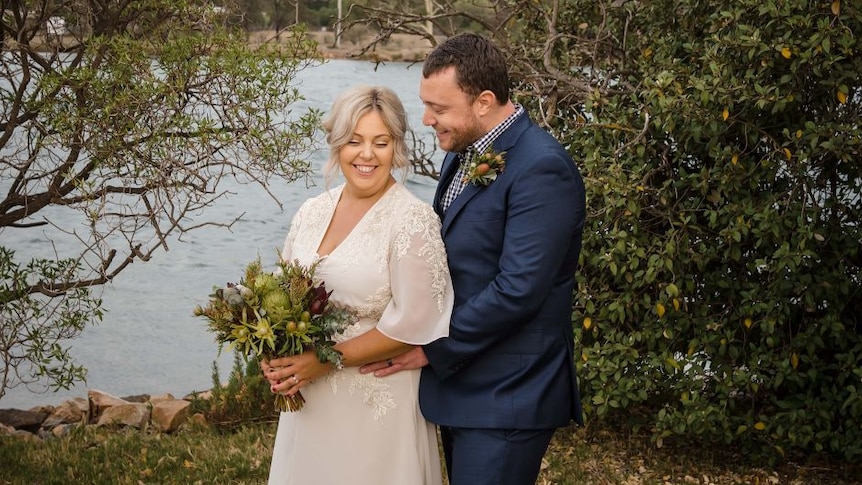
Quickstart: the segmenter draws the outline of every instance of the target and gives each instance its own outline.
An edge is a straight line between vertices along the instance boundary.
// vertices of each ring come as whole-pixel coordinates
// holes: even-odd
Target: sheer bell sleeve
[[[281,257],[283,261],[290,261],[293,257],[293,248],[301,223],[303,214],[310,201],[305,201],[300,207],[295,214],[291,221],[290,227],[282,248]]]
[[[379,331],[390,338],[413,345],[422,345],[448,335],[449,322],[454,302],[454,295],[443,242],[441,237],[439,218],[427,204],[417,202],[397,208],[398,214],[394,215],[396,227],[390,249],[389,264],[389,273],[392,298],[383,313],[377,325]]]

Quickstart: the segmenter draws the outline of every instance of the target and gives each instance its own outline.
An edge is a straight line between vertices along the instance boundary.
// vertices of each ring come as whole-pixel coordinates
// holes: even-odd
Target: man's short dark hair
[[[499,103],[503,104],[509,101],[509,77],[505,58],[501,50],[488,39],[479,34],[473,33],[462,33],[449,38],[439,45],[429,54],[424,63],[422,73],[425,78],[451,66],[455,67],[458,86],[466,93],[474,98],[487,89],[494,93]]]

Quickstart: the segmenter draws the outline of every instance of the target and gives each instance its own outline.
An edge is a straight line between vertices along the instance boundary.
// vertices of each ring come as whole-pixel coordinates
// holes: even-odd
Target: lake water
[[[273,191],[283,205],[282,209],[257,186],[239,187],[240,194],[222,202],[217,210],[230,215],[247,214],[232,230],[209,228],[195,230],[146,263],[138,261],[126,269],[112,283],[102,287],[105,312],[102,324],[87,327],[81,336],[71,342],[71,352],[77,362],[88,369],[87,382],[59,392],[44,392],[44,386],[10,388],[0,402],[0,408],[26,408],[42,404],[58,404],[69,397],[86,397],[87,389],[96,389],[120,396],[169,392],[179,397],[193,391],[211,388],[212,362],[218,361],[223,381],[232,367],[233,357],[227,351],[220,356],[212,334],[206,331],[206,321],[191,314],[196,304],[205,304],[213,285],[237,280],[246,264],[260,256],[263,263],[275,262],[276,250],[281,248],[291,217],[303,200],[324,191],[322,180],[316,177],[316,186],[307,187],[305,182],[275,184]],[[434,144],[433,133],[421,124],[422,107],[418,94],[421,64],[393,63],[376,66],[366,61],[332,60],[325,64],[301,71],[298,80],[299,88],[309,105],[327,112],[335,95],[350,86],[358,84],[386,85],[398,93],[410,116],[411,126],[430,148]],[[46,245],[45,236],[37,230],[3,232],[3,245],[20,250],[33,244]],[[434,182],[430,179],[411,176],[406,184],[421,200],[432,201]],[[324,147],[311,158],[318,168],[326,155]],[[435,162],[439,165],[443,153],[438,151]]]

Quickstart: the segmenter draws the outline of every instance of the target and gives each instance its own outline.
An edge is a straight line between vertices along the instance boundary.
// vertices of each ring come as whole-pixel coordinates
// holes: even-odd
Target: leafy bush
[[[74,259],[53,259],[33,258],[25,266],[17,261],[13,250],[0,246],[0,334],[0,400],[12,384],[30,384],[41,378],[54,390],[69,389],[74,383],[86,379],[86,369],[76,363],[68,348],[63,346],[62,342],[79,334],[89,322],[102,320],[101,300],[91,294],[89,288],[71,285],[64,298],[55,298],[47,281],[62,286],[77,280],[82,270],[80,262]],[[32,286],[38,287],[40,291],[29,291]]]
[[[589,208],[578,296],[580,303],[575,333],[582,350],[580,369],[588,412],[594,417],[631,419],[636,425],[650,427],[658,444],[672,435],[740,445],[748,452],[766,455],[790,451],[827,451],[851,459],[862,457],[862,328],[859,317],[862,306],[862,229],[862,168],[860,164],[862,63],[858,33],[862,31],[862,12],[857,4],[775,0],[727,2],[690,0],[625,3],[623,7],[603,11],[605,23],[587,22],[580,26],[597,38],[604,28],[616,34],[616,50],[596,67],[608,89],[595,90],[583,106],[580,123],[568,123],[560,134],[577,155],[587,179]],[[599,15],[585,5],[583,16]]]
[[[194,411],[203,413],[206,417],[208,422],[222,428],[232,428],[255,422],[276,420],[278,414],[274,409],[275,399],[270,390],[269,384],[263,376],[258,362],[253,359],[245,359],[238,353],[234,353],[234,365],[226,383],[222,384],[217,362],[213,362],[212,376],[213,386],[210,396],[205,399],[199,396],[193,400],[192,407]]]

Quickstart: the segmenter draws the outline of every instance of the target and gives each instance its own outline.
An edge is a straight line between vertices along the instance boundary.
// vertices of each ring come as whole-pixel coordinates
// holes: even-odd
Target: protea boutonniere
[[[495,153],[490,147],[485,152],[474,157],[465,168],[464,173],[463,181],[479,186],[487,186],[497,178],[505,169],[505,152]]]

